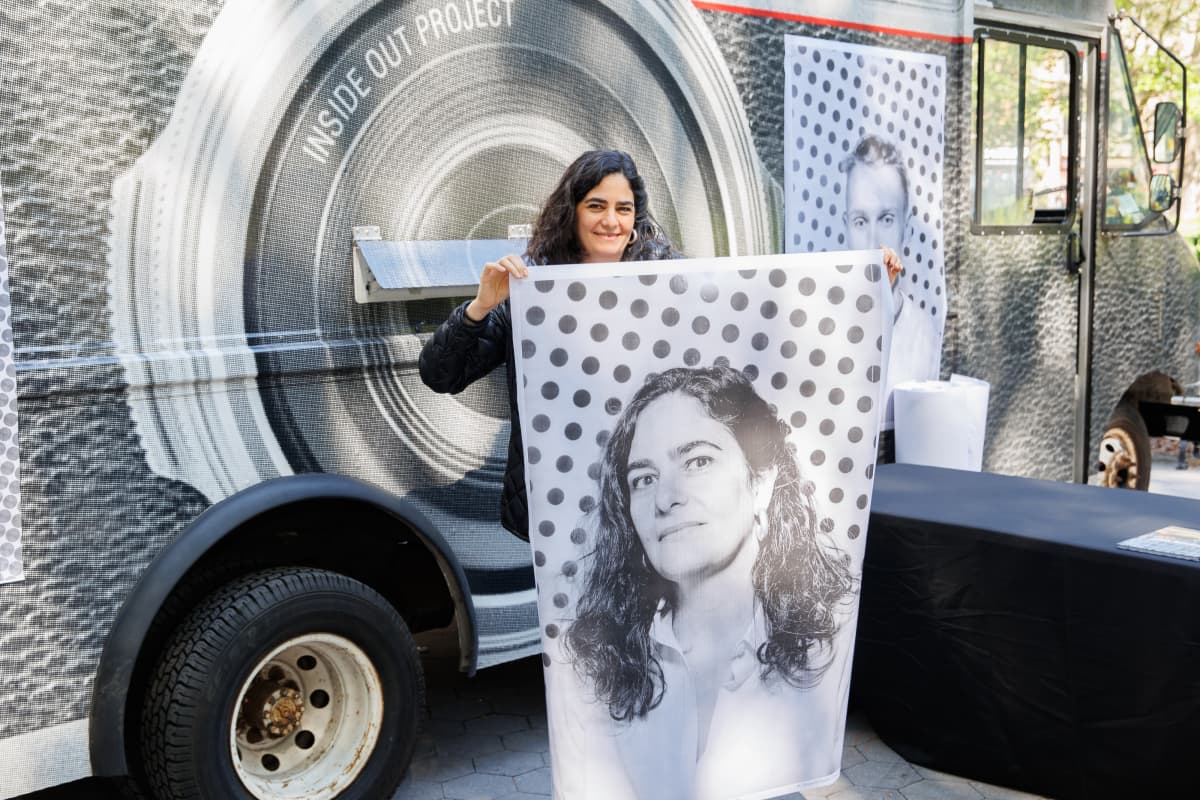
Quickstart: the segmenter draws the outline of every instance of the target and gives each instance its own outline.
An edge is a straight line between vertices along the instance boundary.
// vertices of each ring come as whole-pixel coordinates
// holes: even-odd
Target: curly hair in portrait
[[[583,254],[576,232],[576,208],[590,190],[609,174],[620,172],[629,181],[634,197],[634,229],[638,236],[625,250],[622,259],[628,261],[672,258],[680,256],[650,212],[647,190],[632,158],[628,153],[616,150],[597,150],[583,153],[566,169],[559,182],[546,200],[535,222],[525,255],[531,263],[552,265],[576,263],[582,261]]]
[[[874,166],[891,166],[898,173],[906,203],[909,196],[909,183],[904,159],[894,143],[874,134],[866,134],[857,144],[851,153],[839,163],[839,171],[848,176],[857,165]]]
[[[643,716],[659,704],[667,687],[650,632],[654,614],[673,609],[675,585],[658,575],[648,563],[631,518],[629,489],[626,478],[629,452],[640,414],[657,398],[676,391],[697,399],[712,418],[725,426],[736,439],[753,474],[777,468],[776,484],[767,510],[767,528],[753,571],[754,590],[766,622],[766,641],[757,651],[763,680],[776,673],[794,687],[809,687],[818,682],[832,660],[834,640],[855,587],[848,555],[818,536],[812,484],[801,478],[792,446],[785,440],[791,428],[778,417],[741,372],[721,365],[707,368],[675,368],[649,376],[620,417],[606,445],[600,469],[600,503],[596,510],[597,537],[592,566],[564,644],[580,675],[589,680],[598,699],[607,703],[612,718],[624,722]]]

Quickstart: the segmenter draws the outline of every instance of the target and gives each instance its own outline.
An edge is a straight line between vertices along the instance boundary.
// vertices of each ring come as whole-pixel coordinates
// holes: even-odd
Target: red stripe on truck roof
[[[807,15],[752,8],[722,3],[706,2],[702,0],[693,0],[693,5],[698,9],[799,22],[835,27],[960,44],[972,43],[972,36],[949,36],[940,34],[824,18]]]

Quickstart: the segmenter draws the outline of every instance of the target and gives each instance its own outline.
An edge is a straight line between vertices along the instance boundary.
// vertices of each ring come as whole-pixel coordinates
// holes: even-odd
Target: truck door
[[[1084,304],[1090,293],[1088,255],[1092,252],[1097,68],[1103,29],[1064,21],[1056,34],[1045,31],[1045,17],[1036,28],[1029,23],[1030,16],[995,12],[995,17],[978,18],[974,36],[972,94],[974,128],[969,158],[973,160],[971,222],[958,275],[959,318],[958,359],[961,369],[991,382],[986,470],[1057,480],[1079,479],[1073,454],[1086,429],[1084,408],[1087,347]]]
[[[1104,121],[1101,140],[1104,162],[1099,170],[1098,236],[1095,256],[1090,387],[1090,446],[1092,482],[1111,487],[1151,489],[1152,437],[1181,436],[1191,441],[1200,436],[1200,409],[1184,395],[1195,395],[1196,388],[1183,386],[1195,379],[1197,314],[1195,290],[1196,260],[1187,242],[1175,233],[1179,220],[1184,148],[1181,125],[1186,114],[1187,72],[1184,63],[1133,18],[1121,13],[1112,17],[1105,67]]]

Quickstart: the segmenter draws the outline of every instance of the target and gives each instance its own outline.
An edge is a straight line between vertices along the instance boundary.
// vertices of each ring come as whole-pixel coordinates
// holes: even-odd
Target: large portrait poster
[[[887,283],[877,251],[535,268],[511,290],[533,553],[543,645],[556,798],[764,798],[834,781],[839,773],[859,582],[874,469],[883,363],[888,338]]]
[[[938,379],[946,309],[942,204],[946,64],[943,56],[786,35],[785,40],[785,248],[788,253],[890,247],[898,253],[906,269],[893,286],[894,341],[888,366],[884,427],[892,427],[891,387],[908,380]]]

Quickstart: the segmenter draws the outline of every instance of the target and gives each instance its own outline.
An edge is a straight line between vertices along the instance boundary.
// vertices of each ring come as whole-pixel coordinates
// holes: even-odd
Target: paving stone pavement
[[[481,671],[471,680],[457,673],[456,638],[450,630],[419,636],[425,662],[427,709],[409,774],[392,800],[531,800],[551,797],[550,760],[541,659],[529,658]],[[1037,796],[949,775],[908,763],[876,736],[863,716],[852,713],[847,726],[841,777],[830,786],[782,796],[776,800],[1045,800]]]
[[[1177,470],[1178,440],[1167,437],[1152,440],[1153,450],[1149,491],[1153,493],[1200,499],[1200,458],[1189,457],[1188,461],[1189,468],[1185,470]]]

